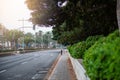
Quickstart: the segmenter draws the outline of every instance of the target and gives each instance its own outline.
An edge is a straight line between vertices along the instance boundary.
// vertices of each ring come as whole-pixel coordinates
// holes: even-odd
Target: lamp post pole
[[[23,51],[25,47],[24,40],[24,22],[29,20],[25,20],[24,18],[20,20],[17,21],[22,21],[23,33]]]
[[[24,24],[25,21],[29,21],[30,20],[26,20],[23,18],[22,20],[18,20],[18,21],[22,21],[23,31],[23,51],[25,47],[24,42],[24,28],[31,28],[29,27],[25,27]],[[33,25],[33,29],[35,32],[35,49],[36,47],[36,35],[35,26],[37,25]]]
[[[35,49],[36,47],[36,25],[33,25],[33,29],[35,33]]]

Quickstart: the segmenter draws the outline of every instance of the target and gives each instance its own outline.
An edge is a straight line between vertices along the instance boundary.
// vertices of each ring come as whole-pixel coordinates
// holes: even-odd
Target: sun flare
[[[11,23],[13,23],[9,25],[13,25],[12,24],[16,25],[17,20],[20,19],[25,18],[29,18],[30,16],[30,12],[27,8],[25,3],[23,2],[26,0],[0,0],[0,23],[4,23],[2,24],[9,23],[7,24]]]

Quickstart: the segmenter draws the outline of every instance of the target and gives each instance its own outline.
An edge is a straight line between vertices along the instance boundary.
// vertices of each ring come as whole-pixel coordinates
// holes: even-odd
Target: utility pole
[[[36,47],[36,25],[33,25],[33,29],[35,33],[35,49]]]
[[[24,40],[24,22],[29,20],[25,20],[24,18],[20,20],[17,20],[22,22],[23,32],[23,51],[25,47]]]

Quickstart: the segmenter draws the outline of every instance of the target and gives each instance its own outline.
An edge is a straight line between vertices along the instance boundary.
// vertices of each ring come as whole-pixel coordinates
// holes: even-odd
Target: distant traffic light
[[[35,30],[35,26],[37,25],[33,25],[33,30]]]

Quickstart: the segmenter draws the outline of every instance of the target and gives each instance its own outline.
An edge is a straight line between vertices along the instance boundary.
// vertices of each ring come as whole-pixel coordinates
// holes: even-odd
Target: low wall
[[[73,68],[75,72],[77,79],[78,80],[90,80],[88,76],[87,77],[86,72],[82,65],[78,62],[78,60],[71,57],[71,54],[70,56],[68,49],[66,52],[69,56],[70,59],[73,66]]]

